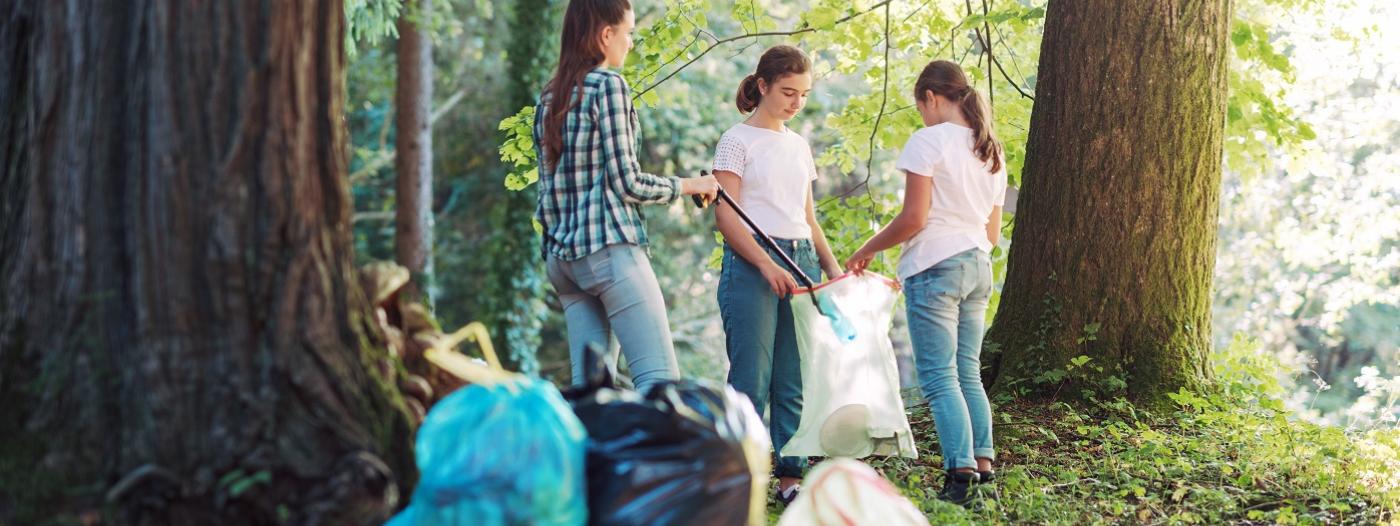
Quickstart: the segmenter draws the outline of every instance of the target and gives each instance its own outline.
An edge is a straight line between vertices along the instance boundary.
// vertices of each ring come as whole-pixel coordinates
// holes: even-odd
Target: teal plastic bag
[[[432,406],[417,434],[415,455],[421,477],[408,507],[389,521],[387,526],[465,525],[488,526],[538,525],[545,526],[573,526],[586,524],[588,514],[585,490],[584,444],[587,432],[554,386],[544,381],[520,377],[491,386],[471,385],[460,389]]]

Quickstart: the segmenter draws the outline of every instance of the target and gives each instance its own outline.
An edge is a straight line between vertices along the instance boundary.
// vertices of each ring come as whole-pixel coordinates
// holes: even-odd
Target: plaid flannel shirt
[[[679,179],[643,173],[637,160],[638,124],[626,81],[617,73],[599,68],[587,73],[578,105],[568,111],[563,131],[563,148],[553,170],[549,169],[543,146],[544,123],[551,100],[547,93],[536,107],[533,131],[540,174],[536,218],[543,228],[542,256],[554,255],[565,262],[580,259],[611,244],[628,243],[646,246],[647,238],[639,204],[669,204],[680,195]]]

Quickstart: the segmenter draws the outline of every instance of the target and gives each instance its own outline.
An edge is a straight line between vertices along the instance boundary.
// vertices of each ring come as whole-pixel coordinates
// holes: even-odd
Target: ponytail
[[[753,111],[757,108],[762,96],[758,84],[758,77],[754,74],[750,74],[741,81],[736,95],[735,102],[736,106],[740,113],[747,114]]]
[[[980,93],[976,89],[969,86],[958,106],[963,117],[968,123],[973,132],[974,142],[973,150],[977,158],[984,162],[991,164],[991,173],[998,173],[1002,168],[1002,147],[993,132],[990,117],[990,110]]]
[[[951,61],[939,60],[929,63],[923,70],[916,81],[915,98],[923,102],[928,91],[956,103],[962,116],[973,132],[974,142],[974,154],[979,160],[989,164],[991,173],[997,173],[1003,168],[1002,161],[1003,148],[994,132],[990,116],[990,109],[978,91],[969,84],[961,68]]]

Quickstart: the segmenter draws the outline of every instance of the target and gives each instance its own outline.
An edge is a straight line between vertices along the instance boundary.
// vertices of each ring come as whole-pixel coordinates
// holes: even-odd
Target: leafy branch
[[[811,32],[818,31],[819,27],[809,26],[787,31],[756,31],[757,27],[755,24],[755,31],[719,39],[711,43],[698,54],[664,77],[634,95],[634,100],[638,99],[667,81],[705,56],[710,52],[726,44],[743,40],[775,36],[794,36]],[[888,6],[894,0],[884,0],[862,11],[854,13],[839,19],[829,25],[833,27],[839,25],[880,8],[885,7],[888,13]]]

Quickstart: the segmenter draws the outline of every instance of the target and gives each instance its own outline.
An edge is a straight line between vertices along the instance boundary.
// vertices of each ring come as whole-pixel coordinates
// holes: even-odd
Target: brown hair
[[[970,85],[965,74],[957,64],[946,60],[937,60],[928,64],[919,75],[915,87],[915,98],[921,102],[926,102],[925,93],[930,92],[942,96],[958,104],[962,117],[968,122],[973,132],[975,155],[985,163],[991,163],[991,172],[996,173],[1002,169],[1002,146],[994,133],[989,109],[978,91]]]
[[[543,139],[546,158],[555,163],[563,149],[563,129],[568,113],[578,102],[573,95],[576,89],[581,95],[586,75],[606,58],[598,37],[604,28],[621,23],[631,7],[628,0],[570,0],[564,16],[559,61],[553,77],[544,90],[551,98],[545,120]]]
[[[736,106],[741,113],[748,114],[757,107],[762,98],[757,79],[763,79],[769,86],[787,75],[808,73],[813,65],[807,55],[798,48],[787,45],[776,45],[765,51],[761,57],[754,73],[747,76],[740,83],[735,101]]]

